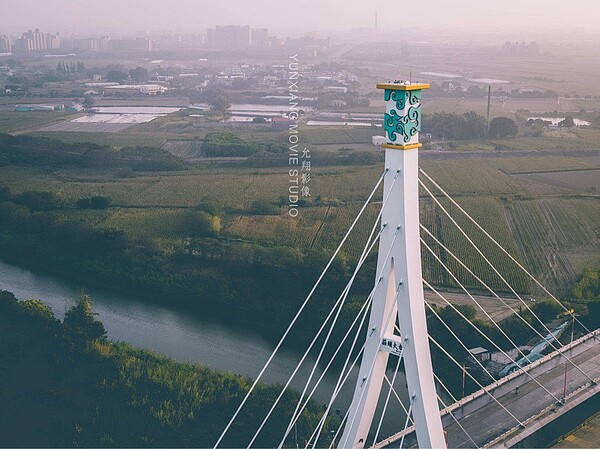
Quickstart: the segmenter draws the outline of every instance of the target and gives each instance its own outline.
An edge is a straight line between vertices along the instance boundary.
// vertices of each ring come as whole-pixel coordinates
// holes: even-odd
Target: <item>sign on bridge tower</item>
[[[421,94],[423,89],[429,88],[429,84],[402,82],[377,84],[378,89],[383,89],[386,108],[384,127],[386,136],[385,151],[385,166],[387,170],[384,181],[384,199],[382,215],[382,230],[379,246],[377,273],[383,273],[376,281],[365,348],[351,406],[339,447],[361,448],[365,445],[381,392],[387,363],[390,353],[403,356],[412,414],[415,425],[419,447],[440,449],[446,446],[438,405],[429,347],[423,290],[420,245],[419,212],[418,160],[419,136],[421,121]],[[394,333],[396,313],[398,317],[400,336]]]

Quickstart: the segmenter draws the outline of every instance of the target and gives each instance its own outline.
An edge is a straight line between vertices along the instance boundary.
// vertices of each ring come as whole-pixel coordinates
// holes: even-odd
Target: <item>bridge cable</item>
[[[459,401],[458,400],[451,392],[442,381],[434,372],[434,376],[435,380],[439,383],[446,392],[455,403]]]
[[[386,398],[384,405],[376,431],[373,441],[373,445],[377,442],[377,438],[379,435],[388,405],[391,394],[393,389],[393,385],[396,379],[397,374],[402,360],[403,350],[404,352],[404,346],[403,346],[399,355],[397,361],[392,378],[391,383],[387,378],[386,373],[384,376],[386,380],[389,384],[389,389],[387,393]]]
[[[387,374],[384,374],[384,379],[385,379],[388,386],[392,386],[392,388],[391,389],[393,393],[399,404],[403,410],[404,413],[407,414],[408,410],[402,401],[399,395],[393,386],[393,385],[387,376]],[[414,423],[411,418],[411,421],[414,425]]]
[[[328,449],[332,449],[338,436],[340,431],[344,425],[348,417],[350,412],[350,408],[348,408],[334,435],[332,440],[328,448]]]
[[[547,337],[543,336],[539,331],[520,314],[495,293],[493,294],[507,307],[527,326],[531,329],[541,338],[549,344],[555,350],[559,349],[552,342],[556,341],[560,347],[564,346],[533,311],[527,304],[516,292],[508,282],[498,271],[485,255],[481,251],[474,242],[470,239],[466,233],[425,185],[419,180],[422,187],[428,192],[431,197],[462,234],[483,258],[486,262],[503,281],[508,286],[511,291],[537,320],[544,328],[548,333]],[[563,352],[559,351],[559,354],[594,384],[597,382],[587,374],[567,356]]]
[[[333,363],[355,325],[359,317],[362,317],[357,330],[358,333],[362,327],[369,312],[369,308],[368,308],[372,301],[372,296],[370,296],[360,309],[355,319],[333,355],[309,394],[300,408],[296,416],[294,416],[283,437],[283,438],[278,447],[282,447],[291,430],[294,426],[311,399],[324,377]],[[349,351],[353,352],[354,348],[354,344]]]
[[[424,282],[428,288],[429,288],[438,296],[443,299],[448,306],[456,313],[467,322],[480,334],[500,352],[511,362],[528,377],[533,381],[545,391],[554,399],[558,402],[561,402],[557,397],[544,386],[533,376],[523,367],[519,366],[513,358],[511,357],[494,342],[480,329],[476,326],[458,309],[446,299],[443,295],[424,280]],[[428,303],[427,306],[431,307]]]
[[[367,342],[366,339],[356,356],[347,370],[346,371],[347,362],[343,368],[331,398],[324,413],[317,426],[309,438],[305,449],[309,446],[313,438],[317,435],[317,438],[313,447],[316,447],[317,441],[330,409],[348,378],[353,369],[364,350]],[[369,378],[374,365],[374,362],[368,375],[365,380]],[[390,321],[388,317],[386,328],[388,327]],[[355,337],[354,345],[359,334],[358,332]],[[393,307],[390,311],[391,312],[395,311]],[[390,318],[395,314],[390,313]],[[350,356],[352,351],[347,355]]]
[[[550,335],[552,333],[542,320],[537,315],[521,297],[512,286],[496,268],[467,234],[435,196],[423,182],[419,180],[421,186],[429,195],[460,232],[477,252],[493,270],[496,275],[500,278],[513,294],[517,298],[518,298],[525,307]],[[557,343],[561,346],[563,346],[561,342],[556,338]]]
[[[560,400],[536,379],[523,367],[517,364],[515,360],[473,323],[460,311],[452,304],[438,291],[430,284],[425,280],[423,279],[424,284],[446,303],[450,308],[462,318],[483,337],[507,358],[512,363],[536,383],[558,402]],[[522,351],[515,343],[489,315],[479,303],[470,293],[447,266],[441,260],[423,239],[421,237],[421,242],[458,284],[467,295],[474,301],[493,324],[511,344],[518,351],[521,356],[526,357]]]
[[[340,306],[322,346],[320,351],[311,371],[292,416],[291,422],[296,415],[314,375],[316,369],[331,335],[343,306]],[[364,248],[359,260],[363,261],[370,253],[373,247],[368,245],[376,231],[384,209],[391,195],[393,187],[395,184],[401,170],[397,170],[394,175],[392,182],[387,194],[383,200],[380,210],[367,240],[367,244]],[[353,282],[362,264],[361,262],[356,268],[350,282]],[[348,289],[342,302],[343,305],[349,293],[350,289]],[[384,223],[377,237],[379,237],[386,225]],[[292,430],[288,425],[288,431]]]
[[[471,275],[487,289],[493,296],[499,300],[530,328],[540,337],[545,341],[548,342],[553,349],[558,350],[547,340],[549,339],[540,333],[526,320],[514,309],[486,283],[481,279],[459,258],[432,234],[427,228],[422,225],[420,225],[423,230],[456,261]],[[487,316],[487,313],[484,308],[473,298],[472,299]],[[586,377],[594,382],[591,378],[578,368],[579,371],[583,373]],[[562,358],[569,359],[567,355],[562,355]],[[496,322],[490,317],[491,321]],[[577,368],[571,361],[570,363]]]
[[[395,242],[401,228],[397,226],[392,240],[388,251],[385,257],[380,271],[376,277],[377,280],[372,292],[373,295],[383,279],[383,274],[385,271]],[[351,354],[349,353],[344,366],[343,372],[347,365],[349,361]],[[331,400],[326,410],[325,414],[328,415],[332,402]],[[341,377],[338,380],[338,381],[334,390],[337,390]],[[317,432],[317,441],[321,431],[320,429],[318,434]],[[387,322],[386,329],[389,325],[389,317]],[[390,311],[395,310],[395,307],[392,307]],[[396,294],[396,299],[398,294],[398,288]],[[321,427],[325,424],[323,420]],[[355,418],[354,416],[352,424],[353,424]]]
[[[216,449],[219,445],[235,420],[250,396],[258,384],[266,370],[277,353],[312,296],[323,278],[327,272],[352,231],[384,179],[385,174],[390,170],[387,167],[382,174],[348,230],[344,236],[311,290],[287,328],[277,345],[251,386],[233,415],[219,437],[212,449]]]
[[[450,327],[430,304],[425,300],[425,304],[429,309],[450,333],[459,343],[468,354],[469,352],[467,347],[462,341]],[[494,383],[496,379],[478,359],[474,359],[480,367]],[[426,282],[424,279],[423,281],[425,284]]]
[[[485,387],[474,377],[467,371],[464,371],[466,375],[478,385],[487,395],[491,397],[494,402],[495,402],[504,410],[523,428],[525,428],[524,422],[523,423],[501,403],[494,396],[489,390]],[[433,336],[428,335],[429,340],[433,342],[448,358],[462,370],[463,369],[462,365],[437,342]]]
[[[398,433],[387,438],[378,443],[375,441],[372,447],[374,449],[386,446],[390,440],[394,440],[394,436],[400,435],[402,433],[398,431]],[[433,372],[434,377],[436,380],[447,393],[454,402],[458,402],[458,401],[451,392],[436,374]],[[449,413],[458,426],[459,426],[475,446],[478,447],[476,442],[475,442],[457,419],[452,413]],[[406,408],[400,399],[396,391],[392,388],[394,394],[396,398],[400,404],[404,412],[408,413]],[[440,395],[441,394],[436,393],[438,400],[444,408],[448,407],[443,400]],[[386,375],[385,378],[386,382],[391,386],[391,384]],[[414,422],[411,417],[412,428],[414,426]],[[399,331],[398,327],[395,328]]]
[[[342,388],[355,366],[358,361],[364,350],[366,345],[366,340],[352,362],[347,371],[345,371],[345,375],[342,373],[343,380],[340,385],[339,389],[335,390],[331,401],[332,404],[334,402]],[[316,436],[317,432],[322,425],[325,421],[327,416],[328,408],[322,416],[317,425],[315,429],[308,440],[305,449],[307,449],[312,439]],[[347,413],[349,415],[349,409]],[[312,446],[315,447],[315,445]]]
[[[470,441],[474,444],[475,448],[479,449],[478,445],[473,439],[466,429],[454,415],[451,411],[448,414],[451,416],[454,421],[467,437]],[[443,400],[439,394],[437,395],[439,402],[443,405],[444,409],[448,407]]]
[[[364,262],[378,240],[385,226],[385,225],[371,243],[372,233],[369,237],[360,259],[355,268],[354,272],[343,291],[326,318],[296,367],[256,432],[247,447],[249,449],[256,439],[278,404],[288,387],[307,357],[323,331],[335,311],[336,313],[328,332],[317,359],[314,364],[312,371],[302,395],[304,395],[314,373],[333,330],[336,324],[340,314],[356,276]],[[298,403],[298,407],[302,400],[302,396]],[[377,221],[373,229],[376,230]]]
[[[459,427],[465,434],[470,441],[474,444],[476,448],[480,448],[477,444],[466,430],[454,415],[450,412],[448,413]],[[399,435],[402,433],[398,431],[398,433],[387,438],[378,443],[375,441],[373,444],[372,449],[376,449],[380,447],[384,447],[389,444],[386,440],[394,439],[394,435]],[[434,377],[455,403],[459,401],[454,397],[450,391],[443,382],[439,379],[434,372]],[[440,394],[436,393],[438,401],[442,406],[444,410],[449,407],[442,398]],[[405,413],[409,413],[406,408],[400,399],[396,391],[392,388],[394,394],[396,398],[402,407],[402,408]],[[390,386],[392,385],[386,375],[385,379]],[[411,417],[411,428],[414,428],[414,422]]]
[[[402,432],[402,436],[400,442],[399,449],[403,449],[402,448],[406,434],[406,431],[408,427],[410,417],[411,417],[412,410],[414,403],[415,399],[415,395],[413,394],[410,399],[410,400],[407,417],[405,423],[404,428]]]
[[[560,305],[560,307],[574,319],[585,329],[588,334],[592,332],[568,309],[564,306],[560,300],[555,297],[545,286],[518,261],[495,239],[470,215],[438,184],[422,169],[419,167],[419,171],[446,197],[472,222],[506,255],[539,287],[556,302]]]
[[[380,335],[383,335],[389,327],[392,317],[397,316],[398,312],[395,306],[397,303],[397,299],[400,291],[399,284],[396,288],[395,296],[392,304],[394,304],[389,311],[389,316],[385,320],[386,326],[382,327]],[[363,380],[363,384],[366,388],[363,388],[358,401],[358,405],[360,405],[362,401],[364,395],[367,389],[366,386],[370,380],[375,364],[377,360],[377,357],[374,357],[367,375]],[[359,407],[357,406],[351,421],[350,426],[351,428],[353,426],[357,416]],[[343,443],[342,447],[347,447],[347,438]],[[315,442],[315,447],[318,440],[318,433]],[[393,241],[390,247],[390,251],[393,246]],[[387,260],[383,267],[387,266]],[[381,341],[381,337],[379,340]]]

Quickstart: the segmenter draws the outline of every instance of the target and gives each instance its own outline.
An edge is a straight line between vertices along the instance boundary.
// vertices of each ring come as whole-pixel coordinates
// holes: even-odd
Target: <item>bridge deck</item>
[[[569,401],[579,394],[586,393],[580,388],[590,383],[588,378],[571,365],[568,365],[567,382],[567,396],[572,395],[567,401],[565,405],[555,405],[555,400],[540,386],[526,376],[518,388],[497,397],[500,402],[514,415],[528,426],[528,420],[537,416],[545,409],[555,407],[569,407]],[[495,402],[490,402],[474,412],[458,420],[479,446],[483,446],[514,428],[517,424],[513,418]],[[594,339],[583,343],[585,347],[583,351],[573,357],[573,361],[586,373],[595,379],[600,375],[600,345]],[[537,380],[557,397],[562,399],[564,384],[565,361],[563,357],[545,372],[535,376]],[[448,446],[453,448],[464,447],[473,447],[473,444],[454,421],[445,428],[448,433]],[[547,365],[552,364],[551,360],[533,370],[538,372]],[[499,440],[493,445],[503,444]]]
[[[526,426],[524,430],[500,405],[480,390],[442,412],[442,419],[447,435],[449,448],[496,447],[509,447],[527,435],[547,424],[572,406],[580,403],[600,391],[600,385],[592,385],[589,379],[572,365],[568,364],[567,379],[567,399],[564,405],[559,404],[539,385],[521,371],[508,375],[489,387],[495,398]],[[562,348],[561,352],[567,355],[586,373],[593,379],[598,379],[600,375],[600,345],[598,340],[600,331],[596,331]],[[560,399],[563,397],[565,366],[565,359],[556,351],[525,368],[538,382]],[[403,432],[401,432],[375,445],[377,449],[385,447],[395,447]],[[404,446],[416,447],[414,428],[408,428]],[[453,415],[469,434],[476,444],[475,446],[452,417]]]

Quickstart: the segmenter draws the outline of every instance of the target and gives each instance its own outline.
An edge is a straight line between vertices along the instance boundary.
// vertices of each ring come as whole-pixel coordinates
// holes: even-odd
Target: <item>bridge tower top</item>
[[[421,127],[421,98],[423,89],[427,89],[431,86],[426,83],[412,83],[408,81],[393,81],[395,82],[377,84],[377,88],[384,90],[384,99],[386,103],[386,110],[384,118],[384,128],[386,135],[386,143],[382,145],[384,148],[406,150],[418,148],[422,146],[419,142],[419,134]]]

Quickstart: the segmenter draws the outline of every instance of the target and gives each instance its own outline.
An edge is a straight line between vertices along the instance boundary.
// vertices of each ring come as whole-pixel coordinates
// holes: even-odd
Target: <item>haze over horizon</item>
[[[562,33],[566,39],[573,32],[597,33],[600,29],[600,2],[589,0],[578,1],[577,8],[559,0],[505,0],[501,3],[477,2],[470,0],[431,0],[414,3],[415,15],[406,17],[399,13],[403,4],[380,0],[367,2],[360,0],[305,0],[294,4],[278,0],[230,0],[226,2],[219,0],[177,0],[167,3],[157,0],[129,0],[125,2],[117,0],[106,0],[98,4],[81,0],[57,0],[42,3],[34,0],[21,0],[4,6],[4,12],[0,18],[0,33],[20,33],[28,29],[38,27],[49,31],[80,32],[198,31],[217,25],[249,25],[253,27],[267,27],[280,34],[292,34],[304,31],[341,32],[360,27],[373,27],[377,11],[379,28],[389,31],[407,28],[425,31],[430,27],[443,31],[504,33],[517,31]],[[388,11],[395,6],[398,10],[392,15]]]

